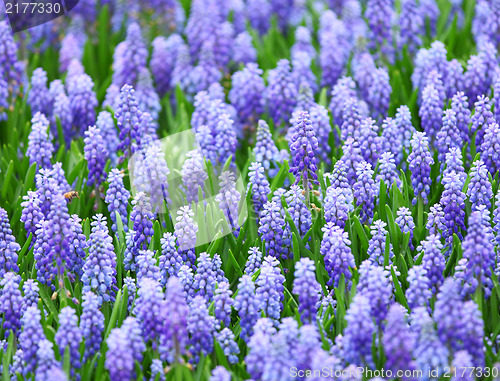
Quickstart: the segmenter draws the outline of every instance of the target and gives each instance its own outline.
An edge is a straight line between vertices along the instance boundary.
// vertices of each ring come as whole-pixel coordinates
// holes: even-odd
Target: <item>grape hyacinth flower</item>
[[[249,176],[249,180],[247,192],[251,186],[253,206],[254,204],[254,211],[257,218],[259,220],[262,209],[264,205],[268,200],[268,196],[271,192],[269,183],[266,177],[264,168],[260,162],[252,162],[250,165],[248,174]]]
[[[235,302],[234,307],[238,312],[240,319],[240,325],[241,329],[240,338],[247,342],[253,333],[253,328],[259,317],[260,303],[259,299],[255,296],[255,285],[250,275],[245,274],[239,279],[238,289],[238,293],[235,298]]]
[[[365,16],[368,21],[371,36],[369,46],[370,49],[378,48],[384,56],[385,55],[391,62],[393,59],[393,42],[391,28],[393,13],[392,5],[390,1],[386,0],[368,0],[366,7]]]
[[[473,294],[478,287],[482,287],[486,298],[488,298],[491,294],[493,286],[491,279],[492,274],[490,269],[495,268],[495,254],[493,240],[493,233],[489,219],[489,211],[485,209],[481,208],[472,212],[469,217],[467,234],[462,244],[463,252],[463,258],[467,260],[464,277],[465,281],[464,287],[461,291],[461,296],[465,296]],[[483,213],[486,212],[486,221],[483,221]]]
[[[75,368],[77,369],[81,367],[79,347],[82,340],[82,330],[78,324],[78,317],[73,308],[68,306],[61,309],[59,316],[59,327],[55,336],[55,342],[58,346],[61,357],[63,357],[67,346],[68,347],[71,361],[72,372],[73,374]]]
[[[186,152],[186,159],[181,170],[182,180],[186,196],[187,203],[198,202],[199,191],[201,187],[203,196],[205,182],[208,178],[208,175],[205,170],[204,158],[199,149]]]
[[[373,116],[380,119],[387,116],[388,111],[389,107],[390,97],[392,90],[389,79],[389,75],[386,68],[377,68],[372,74],[372,79],[371,84],[368,90],[368,97],[365,99],[373,111]]]
[[[110,112],[106,111],[102,111],[97,115],[96,125],[104,141],[106,148],[111,159],[112,165],[116,164],[117,156],[117,152],[118,146],[120,142],[118,138],[118,134],[115,125],[114,120]]]
[[[455,112],[456,120],[456,125],[460,132],[460,136],[462,140],[462,144],[470,143],[470,132],[469,127],[471,112],[468,106],[469,102],[467,96],[463,92],[459,91],[452,98],[451,105],[451,109]]]
[[[161,277],[160,282],[164,287],[166,284],[168,279],[172,276],[178,273],[179,270],[183,263],[182,257],[178,251],[176,241],[176,237],[170,232],[165,232],[163,236],[160,240],[161,246],[161,254],[159,258],[159,265]]]
[[[418,369],[437,369],[439,375],[444,374],[444,367],[448,366],[448,360],[449,350],[440,342],[433,321],[429,314],[427,307],[418,307],[412,310],[411,317],[411,326],[412,330],[416,335],[416,340],[413,353]]]
[[[495,207],[493,211],[493,228],[496,235],[495,240],[496,241],[494,241],[496,245],[500,244],[500,192],[497,192],[495,199]]]
[[[281,123],[289,120],[292,111],[295,105],[298,91],[291,75],[291,70],[289,60],[283,59],[278,62],[276,69],[271,69],[268,75],[268,85],[265,93],[265,97],[271,118],[273,119],[275,126],[279,126]]]
[[[45,115],[38,112],[33,117],[31,121],[32,125],[31,131],[28,137],[28,145],[26,153],[30,160],[30,165],[36,163],[39,168],[49,168],[51,165],[51,160],[53,155],[54,149],[52,142],[52,137],[49,128],[49,122],[45,116]]]
[[[237,138],[234,126],[234,122],[231,118],[229,114],[223,114],[219,116],[219,120],[213,131],[214,147],[216,151],[216,162],[222,167],[230,157],[233,165],[234,163],[237,145]]]
[[[207,355],[213,351],[213,335],[215,327],[215,320],[213,316],[210,316],[205,300],[202,296],[196,296],[192,301],[190,305],[188,318],[187,322],[188,330],[190,334],[190,351],[193,356],[193,362],[197,364],[200,354]]]
[[[97,295],[92,292],[88,292],[83,295],[82,312],[80,326],[85,343],[84,362],[91,358],[100,350],[104,329],[104,321],[105,319],[103,314],[100,310],[100,304]]]
[[[260,269],[262,262],[262,254],[258,247],[251,247],[248,251],[248,256],[247,261],[245,267],[244,273],[248,275],[252,276]]]
[[[133,354],[134,360],[142,364],[143,357],[143,353],[146,349],[146,346],[141,336],[141,330],[140,325],[136,318],[132,317],[127,317],[123,322],[121,327],[126,333],[130,341],[130,347]]]
[[[125,269],[130,269],[135,272],[137,261],[137,257],[139,250],[146,250],[150,242],[154,232],[153,229],[153,223],[154,215],[151,210],[150,198],[143,192],[137,193],[132,201],[133,209],[130,215],[130,220],[133,221],[133,228],[134,233],[133,240],[133,249],[129,253],[131,256],[124,258]]]
[[[291,49],[291,53],[292,59],[299,52],[304,52],[308,54],[311,58],[315,58],[317,54],[315,49],[312,43],[312,39],[310,30],[306,27],[302,26],[298,26],[295,31],[295,42]]]
[[[374,166],[378,159],[379,155],[383,148],[382,139],[378,135],[378,127],[375,123],[375,120],[369,117],[362,120],[360,125],[359,132],[359,147],[363,156],[364,160]]]
[[[473,359],[473,363],[484,367],[485,355],[485,348],[483,338],[485,333],[484,330],[484,321],[482,317],[482,314],[477,305],[474,301],[470,300],[463,303],[463,306],[461,311],[462,317],[461,319],[463,327],[459,335],[462,343],[460,349],[468,351]]]
[[[215,82],[219,82],[222,78],[222,74],[218,67],[215,52],[215,45],[213,39],[207,39],[202,45],[200,50],[198,64],[193,69],[190,74],[194,93],[205,90],[207,90],[210,85]]]
[[[407,374],[416,370],[416,365],[412,358],[415,344],[415,336],[408,325],[405,308],[399,304],[395,303],[390,308],[387,317],[387,324],[384,333],[382,342],[386,356],[386,360],[385,367],[395,372],[399,372],[403,371]],[[412,377],[401,377],[402,380],[410,380]]]
[[[69,33],[65,35],[61,42],[61,47],[59,53],[59,69],[61,73],[65,72],[68,68],[70,62],[74,59],[81,61],[82,59],[85,40],[84,38],[80,38],[76,33]]]
[[[461,150],[457,147],[453,147],[446,153],[445,160],[446,167],[443,171],[443,177],[451,173],[451,172],[455,172],[459,177],[460,183],[464,184],[467,177],[463,165],[462,154]]]
[[[171,204],[168,188],[168,176],[170,172],[165,159],[165,154],[159,141],[154,140],[148,144],[141,147],[140,151],[134,157],[135,161],[133,171],[134,178],[132,183],[139,193],[144,192],[148,197],[153,212],[157,213],[163,210],[163,203]],[[142,113],[143,116],[148,114]]]
[[[273,325],[272,321],[268,318],[260,318],[255,325],[255,332],[247,344],[249,350],[247,355],[245,358],[245,362],[247,366],[247,371],[253,379],[261,379],[266,364],[271,354],[271,336],[277,332]]]
[[[195,290],[196,294],[202,296],[208,304],[212,301],[214,295],[215,289],[216,273],[213,268],[213,263],[212,259],[208,253],[204,252],[198,256],[196,273],[194,277],[193,288]]]
[[[267,123],[263,120],[259,120],[258,125],[257,131],[256,144],[253,150],[256,160],[261,163],[264,167],[267,173],[271,174],[273,173],[277,173],[277,163],[281,163],[283,160],[283,156],[277,148],[273,139]],[[270,171],[273,166],[274,171]]]
[[[379,186],[382,180],[385,183],[387,191],[389,191],[394,183],[400,190],[402,186],[401,181],[397,172],[397,169],[393,153],[389,152],[383,152],[379,159],[379,172],[376,177],[376,185]]]
[[[345,141],[348,137],[352,137],[357,140],[359,140],[359,134],[360,126],[362,119],[361,114],[359,108],[359,103],[357,98],[350,98],[345,101],[343,106],[341,120],[342,118],[342,123],[340,127],[341,131],[341,138]]]
[[[396,217],[395,222],[399,227],[403,234],[410,233],[409,248],[414,251],[414,248],[412,242],[413,236],[413,232],[415,228],[415,224],[414,223],[413,218],[409,209],[405,207],[400,207],[397,212],[397,219]]]
[[[256,297],[260,303],[260,310],[268,317],[275,320],[279,320],[281,314],[282,304],[284,297],[284,286],[285,278],[281,273],[278,260],[271,256],[266,256],[263,261],[259,275],[257,279],[257,284]]]
[[[53,344],[45,338],[38,344],[38,347],[36,355],[38,360],[38,364],[37,368],[35,372],[35,379],[37,380],[44,381],[57,380],[56,369],[62,371],[59,364],[55,360],[53,349]],[[63,380],[67,380],[66,376],[63,372],[64,376]]]
[[[241,352],[236,342],[234,333],[230,329],[226,327],[219,332],[215,334],[217,341],[221,347],[225,356],[227,357],[230,364],[236,364],[239,360],[237,355]]]
[[[21,280],[20,276],[13,272],[6,272],[0,282],[0,312],[3,316],[3,320],[2,327],[5,332],[6,339],[11,333],[17,336],[21,328],[21,307],[23,299],[19,286]]]
[[[459,177],[456,173],[452,172],[443,178],[444,190],[441,196],[440,204],[444,206],[444,223],[445,227],[443,233],[443,237],[446,241],[448,246],[451,246],[453,235],[455,232],[459,238],[462,239],[461,230],[465,231],[464,218],[465,220],[465,195],[462,191],[463,184],[460,181]]]
[[[471,127],[471,134],[476,133],[476,147],[480,148],[483,141],[483,138],[487,128],[490,124],[495,123],[495,119],[493,114],[491,110],[491,103],[488,97],[482,95],[477,97],[477,100],[474,104],[474,115],[473,113],[470,120],[472,124]],[[474,98],[470,98],[471,100]]]
[[[151,376],[150,381],[156,381],[154,380],[162,381],[166,381],[166,379],[164,367],[162,361],[158,359],[153,359],[151,365]]]
[[[187,320],[189,312],[189,308],[187,303],[186,296],[181,283],[177,277],[170,277],[167,283],[165,301],[161,315],[164,320],[164,324],[162,334],[160,338],[160,346],[159,351],[162,358],[172,363],[180,360],[180,356],[185,354],[188,341],[188,324]]]
[[[415,131],[415,128],[412,123],[412,118],[411,113],[407,105],[402,105],[397,109],[396,114],[394,119],[398,128],[398,138],[403,138],[401,139],[402,149],[403,147],[408,154],[411,146],[411,138]],[[402,150],[399,150],[397,155],[396,155],[399,164],[403,160]]]
[[[232,59],[235,63],[242,64],[247,64],[252,63],[257,61],[257,52],[252,42],[252,37],[247,31],[243,31],[236,36],[234,40],[234,44],[233,48]]]
[[[14,41],[14,37],[13,33],[9,27],[9,24],[5,19],[0,22],[0,37],[1,45],[0,52],[1,50],[0,60],[4,73],[3,75],[9,86],[9,92],[11,96],[16,96],[19,92],[23,81],[22,76],[24,75],[24,71],[22,62],[18,60],[18,44]]]
[[[349,185],[353,186],[357,180],[357,169],[360,164],[366,163],[363,158],[360,150],[358,141],[353,138],[349,136],[342,147],[343,154],[340,160],[346,168],[346,176],[348,180]]]
[[[371,307],[371,315],[379,327],[382,326],[387,314],[390,301],[393,295],[393,288],[390,280],[388,271],[381,266],[369,260],[366,260],[361,263],[359,270],[359,282],[357,288],[357,292],[362,295],[366,296]]]
[[[293,287],[293,293],[298,295],[299,305],[299,312],[301,315],[301,319],[304,323],[308,322],[312,322],[316,321],[317,307],[320,297],[321,287],[316,278],[316,268],[314,263],[315,262],[308,258],[302,258],[295,266],[295,275]]]
[[[463,89],[464,85],[464,69],[461,63],[457,59],[453,59],[448,62],[445,76],[446,80],[445,85],[446,96],[448,99],[454,97],[459,91]]]
[[[434,296],[440,287],[444,280],[443,274],[445,267],[445,258],[441,251],[443,247],[438,235],[431,233],[421,244],[416,250],[423,252],[422,266],[426,271],[426,275],[430,281],[430,287]]]
[[[438,90],[432,85],[428,85],[423,89],[422,96],[422,104],[419,110],[419,115],[422,121],[422,127],[426,135],[434,138],[439,130],[441,129],[442,123],[442,117],[443,100],[439,96]]]
[[[109,186],[105,198],[112,222],[112,230],[117,233],[117,218],[116,213],[118,213],[121,219],[123,228],[126,233],[128,230],[128,224],[127,226],[128,216],[127,207],[130,196],[130,192],[125,187],[123,181],[124,173],[114,167],[110,172],[107,179]]]
[[[326,175],[329,179],[332,187],[340,189],[343,194],[344,195],[349,206],[349,210],[351,211],[354,209],[353,202],[354,199],[353,192],[347,178],[347,168],[345,164],[342,160],[338,160],[335,164],[333,169],[331,173]],[[328,188],[327,193],[328,195]]]
[[[414,54],[418,48],[422,45],[422,40],[420,36],[424,34],[425,30],[425,22],[423,14],[420,12],[418,4],[415,0],[404,0],[401,4],[401,12],[399,18],[399,24],[401,31],[401,36],[398,42],[400,51],[407,45],[409,54]]]
[[[334,288],[338,287],[342,275],[344,276],[346,288],[350,289],[352,275],[351,270],[356,267],[353,255],[350,248],[351,241],[349,239],[348,233],[343,231],[340,227],[336,226],[331,222],[329,222],[321,229],[324,233],[320,249],[320,253],[324,256],[325,266],[330,278],[327,284]]]
[[[113,74],[112,83],[113,83],[120,87],[128,83],[135,87],[137,83],[139,72],[142,68],[146,67],[148,52],[141,31],[140,26],[134,22],[128,25],[126,39],[116,46],[113,57]]]
[[[495,119],[498,121],[496,122],[500,121],[500,72],[496,72],[495,78],[493,82],[493,101],[495,113]]]
[[[231,381],[231,375],[222,365],[218,365],[213,369],[209,380],[212,381]]]
[[[446,154],[452,148],[457,148],[461,149],[463,143],[461,137],[461,133],[457,125],[457,120],[455,111],[452,109],[448,109],[444,111],[442,121],[442,125],[441,129],[437,134],[436,144],[438,152],[438,158],[441,163],[445,162]],[[441,167],[441,172],[444,166],[444,165],[442,163]]]
[[[462,323],[461,321],[462,315],[461,311],[464,306],[459,294],[458,283],[452,278],[447,278],[444,282],[439,291],[435,305],[434,318],[436,322],[440,340],[448,346],[452,351],[460,349],[459,336],[461,332]]]
[[[96,95],[93,89],[94,83],[91,78],[91,77],[86,74],[81,74],[76,76],[69,82],[67,84],[68,97],[70,102],[70,107],[72,114],[73,123],[77,129],[77,135],[83,135],[83,133],[89,126],[94,125],[96,116],[95,113],[95,109],[98,105]]]
[[[324,202],[324,214],[326,222],[331,222],[335,225],[343,229],[348,218],[348,214],[352,205],[352,200],[350,204],[346,198],[342,188],[337,188],[332,185],[327,189],[327,193]]]
[[[289,238],[286,232],[288,228],[282,214],[280,205],[275,201],[268,201],[264,206],[261,215],[258,232],[262,240],[265,240],[265,246],[266,254],[279,259],[280,258],[287,259],[290,255],[290,245]]]
[[[431,166],[434,162],[429,149],[429,141],[425,133],[417,131],[414,134],[411,140],[412,151],[408,157],[408,162],[411,173],[411,180],[414,193],[414,198],[412,202],[415,205],[420,197],[426,205],[427,204],[430,187],[432,181],[430,177]]]
[[[105,366],[109,373],[110,379],[112,381],[131,381],[135,378],[134,361],[134,355],[130,340],[128,336],[128,332],[123,328],[113,328],[110,333],[106,341],[108,349],[106,356]]]
[[[265,89],[264,81],[262,78],[262,71],[256,63],[248,63],[244,69],[235,73],[232,77],[232,87],[229,93],[229,99],[236,109],[240,120],[244,123],[250,123],[256,120],[264,110],[264,101],[263,96]]]
[[[62,288],[62,276],[76,266],[75,265],[73,253],[73,248],[71,244],[74,237],[74,231],[68,211],[67,203],[63,195],[59,193],[52,194],[52,202],[48,217],[39,224],[39,228],[36,233],[37,237],[34,247],[35,266],[37,270],[37,277],[40,282],[50,286],[53,280],[57,278]]]
[[[113,302],[115,297],[116,285],[116,255],[114,251],[114,247],[106,225],[106,219],[99,214],[93,217],[92,228],[89,239],[89,252],[84,265],[82,278],[83,288],[83,292],[94,291],[98,297],[100,304],[102,301]]]
[[[150,67],[154,80],[156,89],[160,97],[163,97],[171,88],[171,80],[176,60],[179,47],[184,44],[182,37],[178,34],[174,33],[166,38],[163,36],[159,36],[154,39],[151,44],[152,46],[152,53],[150,63]]]
[[[373,175],[374,173],[370,164],[364,161],[362,161],[357,165],[356,170],[357,181],[353,186],[353,193],[356,200],[356,206],[362,206],[360,213],[360,222],[362,223],[366,222],[370,224],[372,219],[376,194],[378,188],[373,179]]]
[[[472,101],[483,94],[488,93],[488,84],[486,78],[487,77],[483,74],[487,71],[487,67],[482,55],[471,55],[467,62],[467,69],[464,75],[464,85],[465,89],[470,101]]]
[[[39,343],[46,337],[40,322],[41,320],[41,313],[37,306],[32,306],[27,308],[22,318],[22,332],[19,338],[19,346],[22,351],[22,357],[24,364],[24,371],[27,373],[33,372],[37,365],[37,357],[36,355]]]
[[[18,253],[21,249],[20,245],[16,241],[12,233],[8,215],[5,209],[0,208],[0,279],[3,278],[6,273],[10,271],[17,273],[19,272],[19,268],[17,265],[18,257]],[[41,217],[37,214],[39,213],[36,207],[32,213],[32,223],[36,223]],[[26,220],[28,221],[30,215],[28,215]]]
[[[318,34],[318,38],[320,47],[319,58],[319,65],[321,69],[321,79],[320,83],[322,87],[332,88],[342,74],[342,71],[348,59],[350,47],[345,42],[345,36],[346,32],[344,22],[336,18],[334,14],[325,12],[321,17],[320,23],[321,25]],[[329,24],[328,27],[324,27],[325,24]]]
[[[150,250],[140,250],[137,259],[136,274],[138,282],[140,283],[142,279],[146,278],[153,279],[159,281],[161,276],[160,272],[160,268],[156,265],[156,258],[154,258],[155,253]]]
[[[351,77],[341,77],[336,83],[333,87],[331,93],[331,100],[329,105],[329,109],[331,112],[333,117],[333,121],[338,127],[342,126],[343,120],[343,112],[346,101],[353,98],[357,100],[356,91],[356,84]]]
[[[34,115],[39,112],[46,115],[48,114],[48,102],[49,100],[47,96],[48,89],[47,86],[47,73],[43,69],[39,67],[34,70],[32,74],[31,81],[31,87],[28,93],[27,101],[30,106],[32,115]]]
[[[31,234],[33,238],[31,242],[36,241],[36,234],[37,226],[44,218],[40,205],[41,203],[40,199],[38,196],[37,192],[32,191],[28,191],[27,195],[23,196],[23,201],[21,204],[22,209],[21,222],[23,222],[28,237]],[[0,226],[5,223],[3,220],[5,211],[2,209],[0,209]],[[9,250],[10,244],[5,244],[5,251]],[[0,276],[2,276],[2,272],[0,269]],[[12,262],[17,262],[17,258],[16,260]],[[16,249],[17,251],[20,247]],[[9,258],[11,255],[9,253]]]
[[[424,307],[429,308],[429,301],[432,296],[432,292],[430,289],[430,280],[427,275],[427,269],[422,265],[418,266],[415,266],[409,269],[408,274],[408,279],[409,287],[406,291],[406,298],[408,305],[412,311],[418,307]]]
[[[453,357],[452,363],[453,369],[467,369],[474,366],[474,362],[471,356],[468,351],[465,349],[456,352]],[[452,381],[474,381],[475,379],[474,374],[471,375],[470,372],[463,372],[457,371],[457,375],[453,377]]]
[[[388,260],[391,261],[394,254],[392,250],[392,245],[393,244],[389,243],[389,247],[390,248],[386,249],[386,242],[388,233],[385,228],[387,225],[386,223],[380,220],[375,220],[370,228],[372,236],[369,242],[367,253],[371,261],[381,266],[384,264],[386,251],[388,251]]]
[[[234,300],[231,298],[232,292],[229,288],[229,283],[224,281],[220,283],[219,282],[218,287],[215,291],[214,302],[214,313],[215,317],[221,326],[229,327],[231,320],[231,311]]]
[[[290,189],[284,194],[286,202],[288,206],[287,210],[291,217],[300,234],[301,238],[304,238],[308,231],[310,230],[312,223],[311,211],[307,208],[306,204],[306,200],[302,190],[298,185],[292,185]]]
[[[158,116],[161,109],[160,99],[153,85],[150,71],[146,68],[142,68],[139,70],[137,83],[135,87],[136,92],[135,93],[139,108],[141,111],[149,113],[154,121],[158,121]]]
[[[129,313],[132,312],[133,307],[136,296],[137,287],[134,279],[130,277],[125,277],[123,280],[123,289],[124,291],[126,286],[127,288],[128,295],[127,304],[127,310]]]
[[[71,143],[70,142],[75,134],[73,127],[73,116],[70,104],[70,100],[62,88],[61,92],[56,95],[54,99],[52,115],[51,120],[51,126],[57,126],[57,118],[59,121],[64,137],[65,142],[67,146]],[[56,130],[57,129],[53,129],[53,133],[57,138]]]
[[[161,313],[164,303],[164,295],[160,283],[155,279],[146,277],[139,280],[138,295],[135,303],[134,312],[141,328],[143,340],[147,343],[152,342],[154,348],[157,348],[159,339],[163,328],[163,320],[161,317]]]
[[[500,127],[498,123],[492,123],[487,126],[483,139],[481,147],[481,156],[489,172],[493,177],[500,169]],[[498,119],[500,122],[500,117]]]
[[[89,126],[89,130],[85,131],[84,148],[84,156],[87,161],[89,173],[87,183],[88,187],[96,186],[98,189],[105,177],[104,168],[109,154],[106,147],[101,131],[95,126]]]
[[[119,137],[120,143],[117,148],[117,150],[121,150],[124,155],[119,159],[123,160],[124,157],[129,156],[135,152],[134,142],[139,147],[141,141],[139,120],[141,112],[138,108],[138,103],[135,96],[135,92],[132,86],[124,84],[120,91],[120,98],[118,108],[116,111],[115,116],[119,132]]]
[[[428,215],[428,220],[426,224],[426,229],[429,230],[429,234],[433,234],[440,235],[442,231],[444,231],[445,226],[444,213],[441,204],[437,203],[435,205],[431,206]]]
[[[176,223],[174,227],[174,234],[177,239],[178,247],[181,254],[183,262],[188,264],[193,268],[196,258],[194,251],[196,244],[196,236],[198,231],[198,227],[193,220],[194,213],[189,206],[182,206],[177,213]]]
[[[295,56],[292,60],[292,75],[294,79],[297,89],[299,89],[299,93],[303,91],[302,89],[310,89],[313,93],[317,92],[317,88],[316,77],[311,68],[312,57],[305,52],[297,52]]]
[[[372,346],[373,336],[376,331],[376,327],[371,316],[370,303],[367,297],[358,293],[355,296],[345,316],[347,323],[342,340],[344,357],[345,361],[354,364],[366,364],[373,367],[373,360],[371,348]]]
[[[237,235],[239,230],[239,205],[241,196],[236,187],[236,179],[235,174],[231,171],[224,171],[219,177],[220,182],[219,183],[220,190],[215,199],[223,213],[230,229],[234,231],[235,235]]]
[[[22,289],[23,289],[23,297],[22,302],[21,315],[24,315],[28,307],[34,306],[38,306],[39,296],[39,289],[38,285],[35,280],[29,279],[24,282]]]
[[[471,204],[472,211],[478,210],[482,205],[489,209],[491,208],[491,200],[493,196],[492,186],[488,177],[488,171],[482,160],[476,160],[473,164],[469,174],[470,180],[466,193],[472,205]]]
[[[290,143],[290,149],[293,159],[293,163],[289,171],[296,177],[295,185],[302,179],[304,188],[306,191],[306,202],[308,202],[308,191],[313,184],[318,184],[316,170],[317,172],[315,152],[318,148],[318,144],[311,121],[309,119],[309,113],[303,112],[299,114]]]

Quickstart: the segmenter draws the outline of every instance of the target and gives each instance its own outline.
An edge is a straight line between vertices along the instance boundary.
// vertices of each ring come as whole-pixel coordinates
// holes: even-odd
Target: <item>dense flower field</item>
[[[5,14],[0,22],[0,363],[1,381],[126,380],[369,380],[497,379],[500,365],[500,199],[498,171],[500,167],[500,3],[496,0],[82,0],[68,15],[13,35]]]

